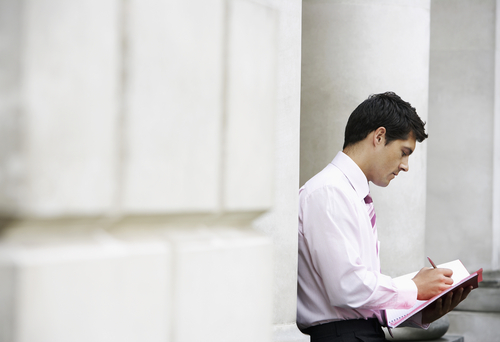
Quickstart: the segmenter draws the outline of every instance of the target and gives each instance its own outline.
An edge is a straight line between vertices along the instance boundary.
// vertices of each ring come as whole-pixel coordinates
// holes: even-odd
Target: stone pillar
[[[11,0],[0,2],[0,35],[7,58],[0,63],[0,127],[5,130],[0,150],[0,208],[4,218],[0,239],[0,341],[203,341],[272,341],[273,305],[273,240],[287,245],[283,252],[276,248],[274,255],[278,262],[291,257],[294,241],[287,231],[277,239],[251,228],[255,226],[272,236],[275,224],[254,221],[275,206],[275,153],[289,154],[286,164],[293,167],[297,153],[296,133],[298,122],[298,3],[280,4],[270,1],[232,0],[167,1],[112,0],[85,2]],[[293,315],[288,301],[296,281],[292,271],[296,257],[284,267],[285,284],[276,286],[287,295],[275,300],[286,308],[275,313],[274,323],[290,322]],[[277,209],[275,219],[281,224],[290,220],[292,209],[286,202],[284,211]],[[294,33],[284,34],[279,17],[286,18]],[[276,119],[292,124],[277,135]],[[285,188],[297,180],[297,171],[292,169]],[[279,138],[291,139],[280,147],[276,144]],[[287,220],[276,218],[286,212]],[[291,121],[284,119],[288,109]]]
[[[273,307],[274,341],[284,342],[295,341],[306,336],[300,333],[295,324],[296,317],[297,265],[297,214],[299,171],[300,96],[300,79],[302,4],[301,0],[273,1],[279,5],[278,53],[278,63],[277,67],[278,79],[277,93],[278,103],[276,122],[276,133],[275,162],[276,168],[274,184],[274,204],[272,209],[253,222],[253,226],[272,238],[274,266],[273,279]]]
[[[500,320],[499,304],[495,299],[500,297],[499,251],[500,241],[499,163],[500,159],[499,52],[500,32],[499,27],[500,3],[495,0],[476,1],[470,0],[434,0],[431,9],[431,40],[429,118],[432,139],[429,140],[428,178],[427,253],[439,261],[460,259],[471,272],[484,267],[484,280],[479,289],[472,292],[467,299],[448,315],[450,322],[450,333],[462,334],[467,342],[494,340]]]
[[[495,78],[495,1],[440,0],[432,2],[429,120],[431,137],[429,141],[428,198],[427,240],[426,244],[427,252],[436,259],[443,262],[459,258],[472,272],[482,267],[486,270],[492,268],[492,231],[493,165],[494,141],[493,130],[495,98],[494,92]]]
[[[493,246],[492,265],[492,269],[496,270],[500,270],[500,210],[495,209],[500,207],[500,19],[500,1],[497,0],[495,4],[496,8],[495,17],[495,69],[494,102],[493,150],[493,184],[492,215],[493,238],[492,240]]]
[[[344,128],[348,117],[357,105],[373,93],[393,91],[414,106],[423,120],[427,119],[430,1],[332,1],[306,0],[303,5],[302,79],[301,130],[301,159],[300,180],[302,184],[329,163],[342,148]],[[381,247],[381,259],[383,272],[391,276],[400,275],[424,266],[425,213],[426,193],[426,142],[418,145],[410,160],[410,172],[402,174],[387,187],[383,189],[371,186],[376,205]]]

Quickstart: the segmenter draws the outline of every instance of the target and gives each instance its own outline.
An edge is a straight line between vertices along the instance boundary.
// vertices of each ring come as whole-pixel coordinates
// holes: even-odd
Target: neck
[[[366,146],[362,146],[365,144],[365,140],[357,143],[353,145],[349,145],[342,151],[351,158],[355,162],[365,175],[368,180],[370,180],[370,172],[372,155],[371,150]]]

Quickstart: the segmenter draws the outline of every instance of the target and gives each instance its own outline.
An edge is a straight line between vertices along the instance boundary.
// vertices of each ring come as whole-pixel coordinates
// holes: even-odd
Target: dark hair
[[[425,140],[428,136],[425,132],[425,124],[420,118],[410,103],[406,102],[393,92],[386,92],[384,93],[371,95],[356,108],[349,117],[345,130],[344,144],[343,148],[356,143],[366,138],[369,133],[381,127],[386,128],[386,145],[392,141],[400,139],[406,140],[411,131],[419,143]]]

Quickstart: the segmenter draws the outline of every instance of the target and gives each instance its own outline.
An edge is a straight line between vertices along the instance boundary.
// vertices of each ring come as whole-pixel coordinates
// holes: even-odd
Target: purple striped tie
[[[376,227],[376,214],[374,208],[373,200],[369,193],[364,199],[368,212],[373,230],[373,232],[375,235],[377,230]],[[385,310],[381,310],[381,316],[385,323],[386,321],[386,317]],[[394,337],[392,333],[391,328],[388,328],[389,334],[393,337]],[[376,246],[377,253],[378,255],[378,243]]]
[[[375,231],[376,227],[376,214],[374,209],[373,200],[369,193],[364,199],[365,203],[366,203],[368,212],[370,219],[372,227]]]

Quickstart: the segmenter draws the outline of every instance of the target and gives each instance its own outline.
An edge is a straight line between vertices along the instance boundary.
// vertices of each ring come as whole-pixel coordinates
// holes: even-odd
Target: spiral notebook
[[[478,283],[482,281],[482,269],[470,274],[459,259],[446,263],[437,265],[438,268],[447,268],[453,271],[452,279],[454,280],[453,286],[441,293],[426,301],[417,300],[416,304],[411,309],[386,309],[386,320],[388,327],[395,328],[412,316],[420,311],[444,295],[459,288],[465,288],[472,285],[474,289],[478,287]],[[404,279],[411,279],[419,272],[414,272],[397,278]]]

